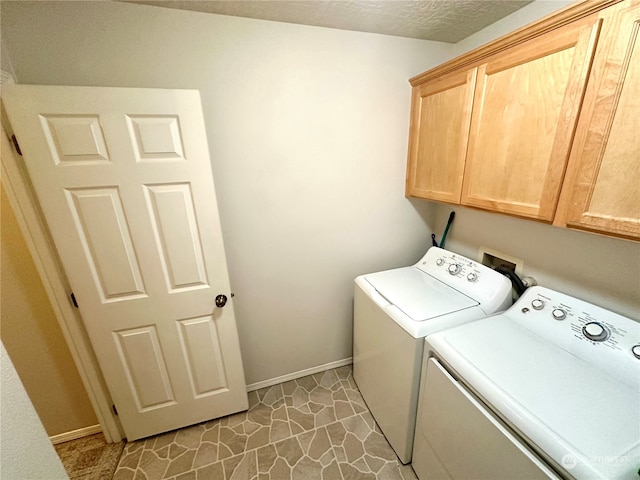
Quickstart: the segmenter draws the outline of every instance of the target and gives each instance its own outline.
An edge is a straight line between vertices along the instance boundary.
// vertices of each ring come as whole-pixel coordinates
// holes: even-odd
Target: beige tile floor
[[[353,380],[351,365],[320,373],[249,393],[249,411],[126,444],[113,480],[344,480],[417,480],[413,470],[401,464],[368,410]]]

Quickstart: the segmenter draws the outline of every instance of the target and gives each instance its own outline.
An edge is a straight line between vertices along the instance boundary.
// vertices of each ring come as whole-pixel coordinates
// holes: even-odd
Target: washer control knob
[[[563,320],[565,319],[567,315],[566,311],[560,308],[556,308],[552,310],[552,315],[555,320]]]
[[[458,274],[461,270],[461,265],[457,264],[452,264],[448,266],[448,271],[451,275],[455,275]]]
[[[582,331],[585,337],[589,339],[597,342],[601,342],[605,340],[609,337],[609,333],[605,327],[601,324],[597,322],[590,322],[583,326]]]
[[[545,302],[542,300],[538,298],[537,298],[533,300],[532,300],[531,304],[534,310],[541,310],[544,308]]]
[[[478,279],[478,275],[476,273],[472,272],[467,275],[467,280],[470,282],[474,282]]]
[[[640,359],[640,344],[636,345],[634,345],[631,349],[631,350],[633,354],[636,358]]]
[[[444,258],[438,258],[436,261],[436,265],[438,266],[442,266],[445,262]]]

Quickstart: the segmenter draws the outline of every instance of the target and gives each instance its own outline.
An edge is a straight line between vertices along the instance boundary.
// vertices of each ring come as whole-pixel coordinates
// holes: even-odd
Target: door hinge
[[[114,414],[117,416],[118,416],[118,412],[115,405],[112,405],[112,409]]]
[[[70,298],[72,303],[75,308],[79,308],[78,305],[77,301],[73,292],[70,294]]]
[[[22,156],[22,153],[19,144],[15,135],[12,135],[11,138],[13,144],[17,153],[21,156]]]

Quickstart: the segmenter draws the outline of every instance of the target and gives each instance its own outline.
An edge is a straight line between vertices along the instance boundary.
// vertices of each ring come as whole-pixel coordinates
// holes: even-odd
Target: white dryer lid
[[[414,267],[406,267],[367,275],[364,278],[374,287],[376,291],[390,303],[394,305],[414,321],[422,321],[478,306],[478,302],[463,294],[435,278]]]

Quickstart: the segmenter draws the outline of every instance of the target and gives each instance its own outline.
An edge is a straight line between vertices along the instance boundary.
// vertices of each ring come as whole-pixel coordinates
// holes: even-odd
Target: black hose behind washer
[[[498,272],[509,278],[512,282],[514,288],[518,296],[521,296],[528,287],[524,283],[520,277],[516,274],[514,270],[501,265],[493,268]]]

